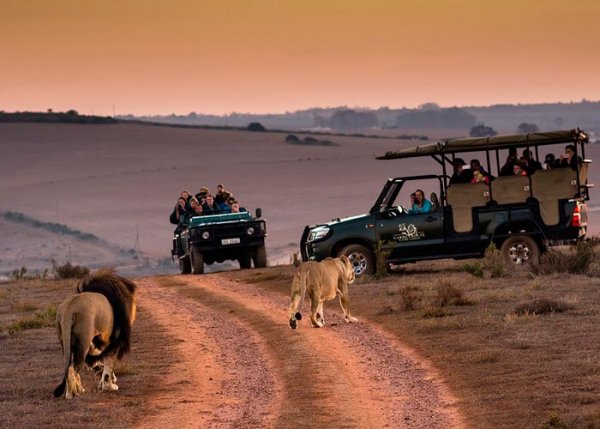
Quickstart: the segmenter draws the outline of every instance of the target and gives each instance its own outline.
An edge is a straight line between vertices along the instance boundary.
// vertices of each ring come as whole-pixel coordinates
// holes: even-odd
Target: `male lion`
[[[327,258],[320,262],[312,261],[301,263],[292,281],[291,292],[291,303],[289,309],[289,324],[292,329],[297,329],[297,321],[302,319],[301,311],[297,311],[298,305],[303,303],[306,291],[311,302],[310,319],[313,327],[321,327],[325,324],[323,312],[323,301],[334,299],[339,292],[341,306],[345,317],[345,321],[354,323],[359,320],[351,316],[350,311],[348,291],[348,285],[354,281],[355,275],[352,265],[346,255],[338,258]]]
[[[92,367],[103,364],[103,373],[98,387],[104,391],[118,390],[114,369],[117,360],[122,358],[130,349],[131,328],[136,316],[136,306],[135,302],[136,286],[133,282],[117,275],[112,269],[101,269],[82,280],[76,288],[78,293],[67,298],[58,307],[56,321],[57,334],[63,350],[65,369],[62,383],[54,390],[54,397],[61,397],[64,393],[67,400],[84,391],[79,373],[85,363]]]

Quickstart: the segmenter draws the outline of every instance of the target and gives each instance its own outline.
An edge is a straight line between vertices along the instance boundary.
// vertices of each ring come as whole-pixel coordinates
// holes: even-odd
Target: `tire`
[[[360,277],[366,275],[373,275],[375,271],[374,258],[371,251],[363,245],[353,244],[343,247],[339,253],[338,251],[338,256],[344,255],[348,257],[354,268],[356,277]]]
[[[238,259],[240,269],[250,269],[251,267],[251,257],[248,255],[244,255],[240,257]]]
[[[535,241],[531,237],[523,235],[518,235],[507,238],[503,243],[500,250],[505,264],[508,269],[525,269],[539,263],[539,258],[540,252],[539,247]]]
[[[264,245],[257,247],[255,254],[252,257],[253,262],[255,268],[265,268],[267,265],[267,258],[266,249]]]
[[[181,274],[190,274],[191,272],[191,264],[189,256],[185,256],[187,257],[181,258],[179,260],[179,265]]]
[[[192,245],[190,252],[191,266],[193,274],[204,274],[204,259],[201,251]]]

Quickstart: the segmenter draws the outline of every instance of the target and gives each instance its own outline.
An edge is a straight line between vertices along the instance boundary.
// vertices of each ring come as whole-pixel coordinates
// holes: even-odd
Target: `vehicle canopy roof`
[[[461,152],[472,152],[477,151],[506,149],[514,147],[523,147],[555,144],[584,143],[588,143],[588,136],[582,131],[578,129],[569,130],[500,136],[454,139],[442,140],[437,143],[409,148],[397,151],[390,151],[383,155],[375,158],[380,160],[410,158],[415,157],[441,155]]]

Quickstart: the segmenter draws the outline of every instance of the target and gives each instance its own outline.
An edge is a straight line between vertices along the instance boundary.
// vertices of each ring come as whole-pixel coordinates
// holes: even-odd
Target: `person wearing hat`
[[[461,158],[455,158],[453,162],[453,166],[454,172],[450,180],[450,184],[463,183],[470,183],[473,178],[473,173],[471,169],[465,169],[465,165],[466,165],[465,161]]]

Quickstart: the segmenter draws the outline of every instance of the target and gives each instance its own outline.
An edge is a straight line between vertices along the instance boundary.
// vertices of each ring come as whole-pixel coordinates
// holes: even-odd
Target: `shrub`
[[[261,123],[257,122],[252,122],[247,126],[247,130],[249,131],[258,132],[262,132],[266,131],[266,129]]]
[[[476,263],[468,264],[470,263],[463,265],[463,270],[468,273],[476,277],[483,278],[484,276],[484,272],[483,267],[480,263]]]
[[[565,251],[552,249],[545,253],[540,259],[540,264],[534,268],[534,273],[539,274],[566,273],[577,274],[588,274],[590,275],[597,274],[594,269],[594,263],[598,262],[598,248],[600,241],[595,237],[590,240],[582,241],[575,246]]]
[[[402,309],[408,311],[413,310],[420,306],[423,299],[423,293],[418,287],[412,286],[405,286],[398,291],[400,298],[400,304]]]
[[[376,268],[374,276],[377,279],[381,279],[389,276],[387,258],[391,252],[391,248],[384,243],[383,241],[379,240],[376,245],[375,249],[376,259]]]
[[[553,414],[549,416],[547,420],[540,426],[540,429],[568,429],[570,426],[565,422],[558,416]]]
[[[494,243],[491,243],[486,250],[484,260],[483,267],[484,271],[489,272],[492,278],[497,278],[505,276],[507,274],[507,270],[501,252],[497,248]]]
[[[52,264],[58,278],[63,279],[82,278],[89,274],[90,270],[86,266],[74,265],[70,263],[72,262],[67,262],[63,265],[59,265],[55,260],[52,260]]]
[[[521,304],[516,307],[514,312],[518,315],[540,315],[554,313],[561,313],[573,309],[573,306],[564,302],[543,298],[541,299],[537,299],[530,302]]]
[[[292,144],[299,144],[300,142],[300,140],[296,135],[290,134],[291,135],[287,135],[285,139],[285,143]]]
[[[466,299],[461,289],[458,288],[448,281],[445,281],[441,283],[436,292],[436,295],[433,300],[433,307],[444,307],[448,305],[471,305],[472,303],[470,300]]]
[[[42,273],[37,272],[32,274],[27,274],[28,270],[26,266],[22,266],[19,270],[14,270],[10,275],[10,279],[14,281],[28,280],[35,279],[42,279],[42,280],[46,279],[48,274],[48,270],[46,268]]]

